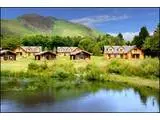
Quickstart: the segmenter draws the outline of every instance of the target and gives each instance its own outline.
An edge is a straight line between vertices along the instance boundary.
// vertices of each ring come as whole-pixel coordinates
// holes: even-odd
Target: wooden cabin
[[[21,46],[17,47],[14,51],[18,56],[25,56],[23,57],[28,56],[34,55],[33,56],[37,53],[42,52],[42,47],[40,46]]]
[[[1,60],[16,60],[16,53],[12,52],[14,51],[6,50],[1,50],[0,53]]]
[[[56,59],[56,53],[54,53],[49,51],[45,51],[43,52],[42,52],[35,54],[35,60],[42,60],[40,59],[51,60]]]
[[[88,52],[83,50],[79,50],[79,51],[72,52],[70,55],[70,60],[74,60],[83,59],[90,59],[91,53]]]
[[[72,53],[70,52],[73,52],[81,50],[80,48],[76,47],[57,47],[57,55],[62,56],[68,56]]]
[[[134,45],[132,46],[104,46],[104,55],[106,59],[115,58],[130,59],[144,59],[144,54],[142,50],[138,48]]]

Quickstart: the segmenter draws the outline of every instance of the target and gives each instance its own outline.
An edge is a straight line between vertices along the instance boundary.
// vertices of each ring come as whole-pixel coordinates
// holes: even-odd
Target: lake
[[[79,88],[54,90],[50,89],[40,91],[32,92],[34,91],[26,92],[27,91],[19,92],[14,91],[6,92],[2,92],[1,95],[1,112],[159,112],[159,108],[160,104],[159,99],[159,94],[154,92],[152,94],[151,90],[145,89],[141,90],[129,87],[113,87],[109,86],[105,88],[99,88],[99,87],[93,90],[87,90]]]

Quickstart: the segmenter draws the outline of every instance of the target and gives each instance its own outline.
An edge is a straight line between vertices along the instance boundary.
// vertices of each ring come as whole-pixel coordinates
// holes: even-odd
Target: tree
[[[139,33],[139,38],[143,40],[145,40],[145,38],[149,36],[149,33],[146,27],[144,27],[146,26],[142,27]]]
[[[88,37],[83,37],[85,38],[80,41],[78,46],[82,49],[86,50],[87,51],[92,52],[93,48],[95,44],[95,43],[92,38]]]
[[[46,47],[45,46],[44,51],[48,51],[48,48]]]
[[[11,35],[7,36],[9,35],[5,36],[4,36],[2,40],[1,38],[1,47],[7,49],[14,50],[16,47],[21,45],[21,40],[20,36]]]
[[[39,35],[33,35],[31,36],[24,36],[22,40],[22,44],[26,46],[42,46],[43,51],[45,47],[48,47],[49,49],[49,45],[50,37],[49,36]]]
[[[144,43],[146,38],[150,36],[149,35],[147,28],[145,26],[143,27],[142,27],[139,33],[139,39],[137,47],[141,47],[140,48],[142,47]]]
[[[136,45],[137,47],[142,48],[142,47],[144,43],[146,38],[149,37],[149,33],[146,27],[145,26],[141,28],[138,36],[135,36],[132,42],[132,44]]]
[[[156,51],[160,49],[160,35],[159,37],[160,29],[160,25],[158,25],[153,35],[154,36],[147,37],[144,43],[143,47],[144,49],[148,49],[153,51],[154,49]]]
[[[79,43],[82,39],[82,37],[80,36],[76,36],[78,37],[72,37],[73,45],[74,46],[78,47]]]
[[[131,43],[132,45],[136,45],[137,47],[141,45],[141,43],[139,39],[139,36],[134,36],[133,41]]]
[[[101,55],[101,49],[98,43],[96,44],[95,44],[92,50],[93,55],[94,55],[98,56]]]
[[[126,41],[125,44],[127,45],[131,45],[131,41]]]
[[[115,43],[115,45],[124,45],[125,43],[124,38],[123,40],[123,35],[120,33],[119,33],[116,38]]]
[[[119,39],[124,40],[123,37],[123,36],[120,32],[117,36]]]

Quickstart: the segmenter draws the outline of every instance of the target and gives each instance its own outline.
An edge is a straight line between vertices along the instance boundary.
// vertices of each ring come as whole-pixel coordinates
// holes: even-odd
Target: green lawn
[[[69,56],[59,56],[55,59],[57,60],[50,60],[46,61],[48,65],[51,65],[55,63],[60,64],[66,64],[64,63],[72,62],[76,68],[80,67],[84,67],[88,64],[92,64],[92,63],[97,65],[98,67],[102,67],[102,68],[106,66],[111,60],[107,60],[102,56],[92,56],[90,60],[70,60]],[[34,60],[34,59],[33,55],[32,57],[23,58],[21,57],[17,57],[16,61],[2,61],[1,64],[1,68],[2,72],[3,70],[16,71],[26,71],[29,63],[34,62],[39,63],[39,64],[44,62],[46,60]],[[142,61],[140,60],[124,60],[125,62],[129,62],[136,63]]]
[[[70,62],[71,62],[75,65],[76,69],[78,67],[84,67],[88,64],[91,63],[95,63],[100,66],[101,66],[105,65],[106,61],[104,60],[103,56],[99,57],[95,56],[92,56],[91,60],[73,60],[71,61],[69,57],[70,56],[59,56],[55,59],[57,60],[50,60],[46,61],[49,66],[55,63],[60,64],[64,64]],[[34,57],[23,58],[21,57],[17,57],[16,61],[2,61],[1,64],[1,70],[4,71],[2,70],[17,71],[26,71],[29,63],[34,62],[38,63],[40,64],[44,62],[46,60],[39,60],[41,61],[35,60],[34,61]]]

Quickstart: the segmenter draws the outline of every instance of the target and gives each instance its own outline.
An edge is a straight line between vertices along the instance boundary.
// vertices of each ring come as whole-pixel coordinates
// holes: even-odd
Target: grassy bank
[[[159,90],[159,81],[157,77],[157,80],[153,80],[140,77],[135,77],[137,76],[133,77],[119,75],[111,74],[110,77],[109,81],[117,82],[122,83],[124,83],[130,85],[134,87],[145,87],[153,89]]]
[[[16,89],[25,84],[24,88],[33,90],[35,89],[47,87],[63,88],[64,87],[68,88],[71,87],[76,87],[82,84],[86,85],[91,82],[102,83],[107,84],[108,81],[116,82],[120,83],[124,83],[134,87],[144,87],[153,89],[158,90],[159,88],[159,62],[158,58],[147,58],[143,60],[131,60],[117,59],[105,60],[103,56],[100,57],[94,56],[89,60],[80,60],[70,61],[68,56],[63,57],[57,57],[57,59],[53,61],[35,61],[33,57],[27,58],[18,58],[17,61],[2,61],[1,66],[1,74],[2,82],[8,84],[12,88]]]

